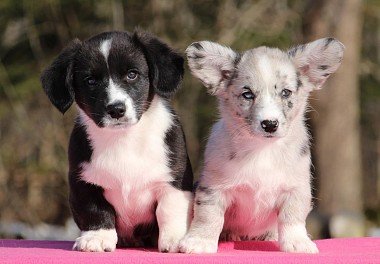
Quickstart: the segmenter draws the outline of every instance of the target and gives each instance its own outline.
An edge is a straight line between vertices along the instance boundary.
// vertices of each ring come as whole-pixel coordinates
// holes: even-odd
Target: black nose
[[[123,117],[126,111],[126,107],[124,103],[119,101],[116,102],[108,105],[107,105],[106,109],[108,114],[113,118],[119,118]]]
[[[279,124],[277,120],[265,120],[261,122],[261,126],[264,130],[265,132],[272,133],[276,131],[278,127]]]

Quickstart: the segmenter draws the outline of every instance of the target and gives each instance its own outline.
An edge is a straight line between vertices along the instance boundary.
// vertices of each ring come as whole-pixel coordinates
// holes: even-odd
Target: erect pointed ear
[[[228,47],[220,45],[220,44],[208,41],[193,42],[186,50],[189,67],[193,75],[199,79],[208,89],[211,94],[218,94],[227,84],[231,78],[235,70],[235,65],[240,58],[239,54]]]
[[[169,46],[150,34],[138,30],[132,35],[132,40],[136,45],[142,49],[147,61],[149,69],[149,77],[151,85],[153,85],[155,93],[164,98],[168,98],[174,94],[180,86],[180,84],[184,74],[184,68],[183,66],[184,60],[182,56],[170,48]]]
[[[344,45],[339,41],[333,38],[324,38],[312,42],[294,47],[288,51],[288,55],[293,61],[300,74],[306,78],[311,86],[311,89],[320,89],[328,77],[338,69],[343,59]]]
[[[73,102],[74,98],[74,92],[72,84],[73,78],[73,59],[78,50],[82,46],[81,40],[75,39],[64,49],[52,63],[52,64],[45,69],[42,74],[40,79],[44,90],[47,95],[54,106],[63,114],[66,112]]]

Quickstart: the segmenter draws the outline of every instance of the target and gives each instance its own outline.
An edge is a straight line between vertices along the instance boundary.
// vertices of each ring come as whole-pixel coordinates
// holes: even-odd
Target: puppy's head
[[[267,137],[282,137],[286,135],[293,121],[304,114],[305,108],[310,91],[321,88],[328,76],[337,70],[342,60],[344,47],[342,43],[332,38],[326,38],[293,48],[286,52],[274,48],[261,47],[246,51],[240,54],[227,47],[208,41],[197,42],[190,45],[186,51],[191,72],[207,87],[210,93],[218,96],[221,115],[235,124],[235,129],[243,129],[251,135]]]
[[[95,36],[83,42],[76,40],[72,41],[43,73],[41,79],[44,90],[53,104],[64,114],[75,100],[80,109],[100,127],[120,128],[129,126],[137,123],[155,95],[168,99],[178,88],[184,72],[182,57],[156,38],[146,33],[136,32],[132,34],[125,32],[107,32]]]

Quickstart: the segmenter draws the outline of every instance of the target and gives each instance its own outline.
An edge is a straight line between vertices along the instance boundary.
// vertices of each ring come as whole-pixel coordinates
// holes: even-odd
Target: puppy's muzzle
[[[122,101],[118,101],[111,104],[107,105],[106,109],[108,114],[113,118],[117,119],[121,118],[125,115],[126,111],[126,107],[125,103],[121,102]]]

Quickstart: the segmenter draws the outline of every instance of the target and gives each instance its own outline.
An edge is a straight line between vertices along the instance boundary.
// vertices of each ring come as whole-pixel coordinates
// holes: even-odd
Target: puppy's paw
[[[181,241],[179,247],[179,251],[183,253],[194,253],[198,254],[203,253],[216,253],[218,248],[218,239],[203,238],[199,236],[186,235]]]
[[[89,252],[110,252],[116,250],[117,238],[117,234],[115,229],[106,230],[102,229],[91,231],[83,231],[80,237],[77,238],[73,247],[74,250]]]
[[[181,238],[182,240],[183,235],[176,235],[170,234],[166,234],[164,235],[160,235],[158,242],[158,250],[161,252],[168,253],[175,253],[179,252],[179,245]]]
[[[305,236],[307,237],[296,237],[285,240],[281,242],[280,243],[280,247],[281,251],[295,253],[304,253],[315,254],[319,252],[319,251],[315,243],[311,241],[309,237]]]

